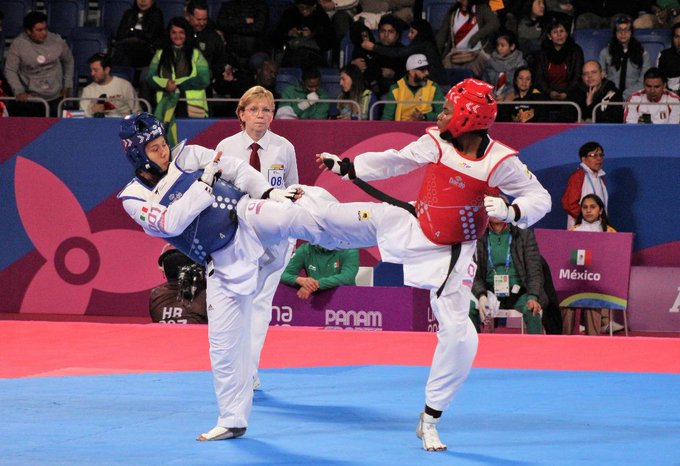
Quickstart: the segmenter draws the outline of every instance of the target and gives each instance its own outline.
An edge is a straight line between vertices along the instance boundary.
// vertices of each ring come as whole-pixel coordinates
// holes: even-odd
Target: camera
[[[195,264],[186,265],[179,267],[177,283],[177,299],[180,300],[186,299],[187,300],[192,301],[198,291],[205,287],[205,270],[202,266]]]

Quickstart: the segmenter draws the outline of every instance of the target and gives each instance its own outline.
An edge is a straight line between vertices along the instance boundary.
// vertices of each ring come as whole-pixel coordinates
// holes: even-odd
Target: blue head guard
[[[160,167],[148,159],[145,152],[145,147],[148,143],[161,136],[165,136],[165,129],[162,123],[154,116],[145,112],[135,115],[128,115],[121,123],[119,134],[126,156],[132,165],[137,169],[148,170],[152,169],[160,173],[163,171]]]

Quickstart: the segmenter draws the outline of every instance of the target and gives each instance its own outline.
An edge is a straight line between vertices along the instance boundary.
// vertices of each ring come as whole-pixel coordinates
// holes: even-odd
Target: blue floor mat
[[[445,413],[438,430],[449,451],[436,453],[423,451],[414,431],[422,405],[428,368],[399,365],[265,370],[260,373],[264,390],[257,393],[246,437],[220,442],[197,442],[193,438],[215,425],[216,411],[210,372],[192,372],[15,379],[0,379],[0,465],[106,465],[121,464],[274,465],[297,464],[320,465],[444,465],[487,464],[512,465],[547,464],[680,464],[680,374],[656,374],[474,369],[450,410]]]

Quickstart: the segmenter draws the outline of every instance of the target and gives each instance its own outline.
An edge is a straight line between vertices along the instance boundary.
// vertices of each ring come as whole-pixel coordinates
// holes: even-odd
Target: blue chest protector
[[[245,193],[220,178],[213,186],[214,201],[209,207],[202,211],[180,235],[165,239],[171,244],[183,252],[199,264],[205,264],[208,256],[215,251],[222,249],[229,244],[235,235],[238,223],[236,208],[238,202]],[[203,170],[190,173],[182,173],[163,195],[160,204],[167,207],[182,196],[197,179],[202,175]]]

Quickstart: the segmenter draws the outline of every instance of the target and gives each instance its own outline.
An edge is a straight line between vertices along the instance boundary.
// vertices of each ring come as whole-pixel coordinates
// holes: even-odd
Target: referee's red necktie
[[[258,143],[254,143],[249,147],[251,148],[250,161],[249,160],[250,165],[254,168],[259,172],[261,168],[260,161],[258,153],[258,151],[261,147]]]

